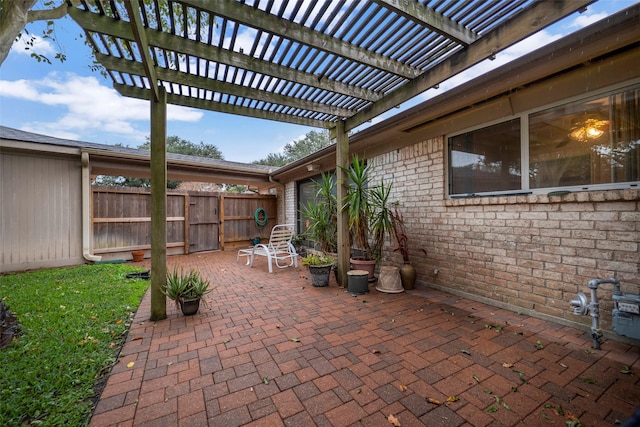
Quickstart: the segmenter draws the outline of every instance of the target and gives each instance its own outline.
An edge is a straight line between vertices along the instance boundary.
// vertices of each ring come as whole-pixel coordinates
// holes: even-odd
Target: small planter
[[[329,285],[330,274],[332,269],[332,265],[330,264],[328,265],[320,266],[316,266],[310,265],[308,266],[312,281],[312,285],[316,287],[325,287]]]
[[[348,292],[354,294],[364,294],[369,292],[368,272],[364,270],[352,270],[347,272],[348,280]]]
[[[143,261],[144,257],[144,253],[145,254],[143,250],[138,250],[136,251],[132,251],[131,254],[133,258],[133,262],[139,262]]]
[[[183,299],[179,300],[180,307],[183,315],[188,316],[194,315],[198,312],[200,303],[200,297],[195,299]]]

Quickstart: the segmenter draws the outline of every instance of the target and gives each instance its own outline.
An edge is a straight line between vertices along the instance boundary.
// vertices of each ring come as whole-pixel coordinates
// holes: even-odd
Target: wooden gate
[[[220,201],[219,197],[211,194],[195,193],[189,193],[187,201],[189,201],[188,212],[189,241],[188,248],[188,253],[216,250],[220,249],[219,239],[220,219],[219,211]]]

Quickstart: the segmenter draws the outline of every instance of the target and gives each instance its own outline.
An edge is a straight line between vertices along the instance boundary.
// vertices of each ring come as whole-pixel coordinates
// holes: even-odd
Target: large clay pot
[[[416,278],[416,271],[414,267],[409,263],[404,263],[400,270],[399,269],[402,285],[405,290],[410,290],[414,289]]]
[[[374,275],[375,271],[376,261],[374,260],[366,260],[354,258],[350,258],[350,262],[354,270],[362,270],[367,271],[368,275],[368,282],[374,282],[376,279]]]
[[[399,274],[399,268],[394,266],[381,266],[378,284],[376,288],[379,292],[390,293],[400,293],[405,291],[401,283],[401,277]]]

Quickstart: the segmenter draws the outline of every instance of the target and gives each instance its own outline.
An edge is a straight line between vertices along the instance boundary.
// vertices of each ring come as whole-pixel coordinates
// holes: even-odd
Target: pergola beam
[[[212,14],[221,16],[249,27],[254,28],[328,52],[408,79],[414,78],[422,72],[421,70],[408,66],[387,57],[303,26],[264,12],[252,7],[233,0],[182,0],[183,3]]]
[[[364,108],[355,115],[347,119],[346,126],[346,132],[351,130],[450,78],[531,35],[561,18],[584,8],[595,0],[567,0],[558,2],[546,1],[534,2],[526,11],[516,15],[511,19],[483,36],[470,46],[439,63],[429,70],[383,98]]]
[[[167,94],[167,102],[171,104],[200,109],[223,113],[227,113],[268,120],[285,122],[295,124],[319,128],[324,128],[334,125],[330,122],[301,116],[294,116],[289,114],[272,111],[258,110],[246,107],[235,105],[218,103],[210,100],[190,97],[174,94]],[[150,91],[147,89],[114,83],[114,87],[120,94],[124,96],[146,100],[150,100]]]
[[[465,46],[469,45],[477,40],[479,36],[465,27],[453,21],[431,8],[427,7],[416,1],[396,0],[374,0],[375,2],[395,11],[397,13],[427,26],[434,31]]]
[[[301,71],[270,62],[251,57],[247,55],[233,52],[209,45],[166,33],[146,28],[144,32],[150,45],[163,50],[179,53],[234,67],[256,73],[274,77],[316,88],[373,102],[382,98],[383,94],[370,90],[306,72]],[[107,17],[85,12],[75,8],[69,8],[69,15],[83,28],[88,31],[99,33],[126,40],[136,41],[129,25],[123,21],[115,21]]]
[[[145,32],[141,22],[139,11],[140,11],[140,6],[138,0],[130,0],[124,2],[129,16],[131,29],[138,48],[145,74],[149,80],[155,101],[159,101],[158,80],[155,71],[154,65],[149,52],[149,46]]]
[[[314,102],[257,89],[245,87],[192,74],[158,67],[155,72],[159,80],[189,87],[195,91],[203,90],[222,93],[263,102],[292,107],[294,108],[342,117],[348,117],[356,113],[355,111],[320,103]],[[100,54],[96,54],[96,59],[109,70],[136,75],[144,75],[145,70],[141,63],[134,61]]]

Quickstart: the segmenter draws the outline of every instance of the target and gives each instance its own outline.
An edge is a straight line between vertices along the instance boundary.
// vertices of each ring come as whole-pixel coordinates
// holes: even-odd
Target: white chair
[[[298,267],[298,256],[292,243],[291,242],[295,228],[293,224],[281,224],[273,227],[268,244],[258,244],[253,246],[250,254],[247,254],[249,258],[247,263],[252,267],[256,256],[263,256],[267,258],[269,271],[271,274],[273,271],[272,265],[274,261],[277,268],[284,268],[293,266]]]

